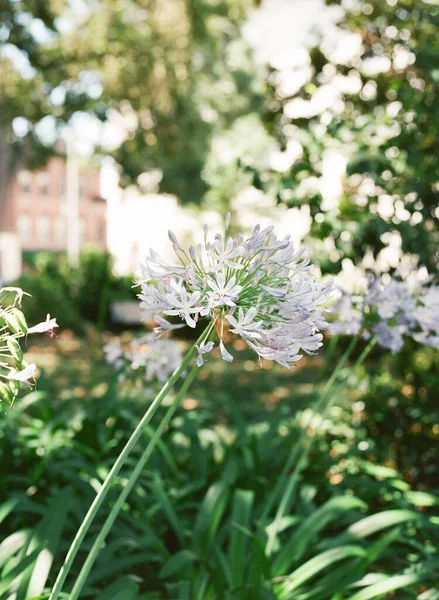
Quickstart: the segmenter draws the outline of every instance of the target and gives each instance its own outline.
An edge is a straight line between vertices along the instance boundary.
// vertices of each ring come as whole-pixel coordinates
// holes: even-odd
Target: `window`
[[[39,216],[36,221],[37,237],[39,245],[43,247],[46,247],[51,245],[52,238],[51,233],[51,221],[50,217],[46,216]]]
[[[65,247],[67,239],[66,238],[66,219],[62,217],[58,217],[56,221],[56,229],[55,233],[56,237],[56,242],[58,246],[60,246]]]
[[[32,218],[28,215],[19,215],[17,219],[17,227],[19,236],[22,243],[27,245],[32,240],[33,228]]]
[[[50,181],[49,174],[46,172],[41,172],[37,173],[36,178],[38,184],[39,194],[42,196],[48,196],[49,194],[49,185]]]
[[[29,194],[31,190],[32,178],[32,173],[28,171],[24,170],[19,172],[18,177],[18,181],[20,185],[20,189],[21,193],[25,194]]]

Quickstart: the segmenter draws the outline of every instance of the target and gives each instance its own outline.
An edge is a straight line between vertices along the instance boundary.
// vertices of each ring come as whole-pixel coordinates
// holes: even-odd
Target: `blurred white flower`
[[[34,378],[36,370],[36,366],[33,362],[20,371],[12,368],[8,376],[8,379],[17,381],[22,382],[29,383],[29,380]]]
[[[114,338],[104,346],[104,352],[108,363],[113,365],[119,372],[119,379],[124,380],[135,378],[133,372],[144,382],[151,382],[156,381],[163,382],[167,381],[169,377],[181,363],[182,357],[178,344],[174,341],[169,339],[158,339],[155,334],[149,333],[141,337],[134,339],[123,345],[119,338]]]
[[[351,335],[353,336],[358,334],[361,329],[363,321],[362,311],[359,307],[361,306],[359,298],[354,298],[349,292],[343,292],[343,294],[335,305],[333,311],[337,316],[336,320],[330,323],[329,330],[332,334]]]
[[[413,335],[414,339],[421,343],[435,348],[439,348],[439,286],[432,286],[428,288],[419,296],[417,306],[413,312],[413,316],[416,320],[421,330]]]
[[[50,314],[47,314],[46,321],[40,323],[28,329],[27,333],[41,333],[48,332],[52,334],[54,328],[58,327],[58,325],[55,318],[50,319]]]
[[[105,354],[107,363],[111,364],[117,368],[119,368],[123,364],[123,360],[121,361],[124,353],[119,339],[113,339],[105,345],[103,349]]]
[[[344,292],[334,308],[336,319],[328,326],[332,334],[356,335],[362,331],[365,338],[375,335],[379,344],[395,353],[402,349],[404,342],[404,336],[410,336],[420,343],[439,348],[439,287],[432,285],[430,279],[425,280],[420,273],[409,272],[402,280],[400,271],[393,278],[374,276],[364,295],[354,295]]]

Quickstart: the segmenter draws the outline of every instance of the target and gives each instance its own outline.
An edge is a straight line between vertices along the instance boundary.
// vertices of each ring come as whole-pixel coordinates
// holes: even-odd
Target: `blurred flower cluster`
[[[168,233],[178,260],[174,265],[167,263],[152,249],[143,268],[143,276],[139,283],[141,287],[141,307],[147,318],[155,318],[159,323],[161,331],[176,328],[162,316],[178,316],[190,327],[195,328],[199,319],[206,318],[213,321],[219,340],[219,346],[223,360],[230,362],[234,359],[224,345],[232,335],[238,335],[262,358],[275,361],[288,368],[301,357],[300,352],[314,353],[322,344],[321,330],[327,326],[324,317],[325,306],[333,288],[332,281],[321,284],[316,278],[305,250],[296,250],[289,236],[279,240],[273,232],[273,226],[262,229],[257,225],[249,238],[228,236],[231,215],[227,215],[224,237],[219,233],[209,240],[207,226],[204,231],[204,243],[184,250],[173,233]],[[198,348],[198,365],[202,364],[206,353],[213,349],[214,343],[207,342]]]
[[[55,319],[51,319],[48,314],[46,321],[29,328],[24,315],[20,309],[22,300],[25,293],[20,288],[6,287],[0,290],[0,401],[5,401],[8,405],[12,404],[20,388],[24,384],[31,385],[37,366],[33,363],[29,364],[25,361],[23,352],[19,340],[30,334],[47,332],[52,335],[54,327],[58,327]]]
[[[164,383],[181,363],[182,357],[179,345],[175,341],[168,339],[158,339],[154,333],[149,333],[138,338],[133,339],[125,343],[119,338],[113,338],[103,347],[107,363],[113,365],[117,371],[119,381],[131,383],[145,389],[147,383],[156,382]]]
[[[394,353],[402,349],[404,342],[404,336],[409,336],[421,343],[432,347],[439,348],[439,287],[432,284],[430,279],[423,281],[414,274],[404,279],[397,273],[394,277],[384,276],[374,276],[371,280],[366,293],[361,295],[344,292],[334,307],[335,319],[329,326],[331,333],[345,335],[355,335],[362,333],[365,338],[376,336],[379,344]]]

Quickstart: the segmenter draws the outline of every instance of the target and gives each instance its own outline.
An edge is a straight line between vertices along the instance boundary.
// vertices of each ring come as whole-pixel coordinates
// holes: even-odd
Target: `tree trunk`
[[[19,146],[12,143],[11,139],[12,129],[11,125],[0,125],[0,232],[13,232],[16,230],[15,215],[15,208],[12,196],[12,190],[19,169],[24,159],[24,145]]]

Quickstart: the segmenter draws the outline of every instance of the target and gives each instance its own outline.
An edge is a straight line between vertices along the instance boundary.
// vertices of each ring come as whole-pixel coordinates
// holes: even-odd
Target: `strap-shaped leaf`
[[[203,500],[195,523],[193,539],[193,547],[195,551],[207,549],[216,533],[228,502],[229,490],[229,486],[223,481],[219,481],[212,485],[208,490]]]
[[[410,585],[419,584],[422,580],[422,576],[419,574],[407,574],[403,575],[393,576],[384,581],[376,583],[346,599],[349,600],[369,600],[380,597],[401,588],[405,588]]]
[[[297,530],[283,546],[273,563],[272,574],[275,576],[283,575],[293,564],[303,556],[310,542],[318,532],[322,530],[328,523],[338,518],[342,513],[358,509],[363,509],[367,507],[364,502],[358,498],[346,495],[333,498],[328,501],[311,515],[299,526]]]
[[[354,557],[365,557],[366,553],[364,549],[359,546],[353,545],[346,545],[326,551],[314,557],[305,563],[288,576],[287,580],[280,586],[282,590],[288,594],[281,597],[287,600],[294,597],[288,593],[295,590],[301,585],[328,567],[337,562]]]
[[[231,532],[228,558],[232,575],[232,582],[234,586],[240,586],[244,581],[246,558],[246,549],[249,541],[249,537],[245,531],[250,526],[251,513],[254,500],[254,491],[236,490],[234,494],[231,521]]]
[[[162,579],[170,576],[180,571],[194,562],[198,560],[198,557],[192,552],[188,550],[181,550],[175,554],[170,557],[165,563],[162,568],[159,575]]]

